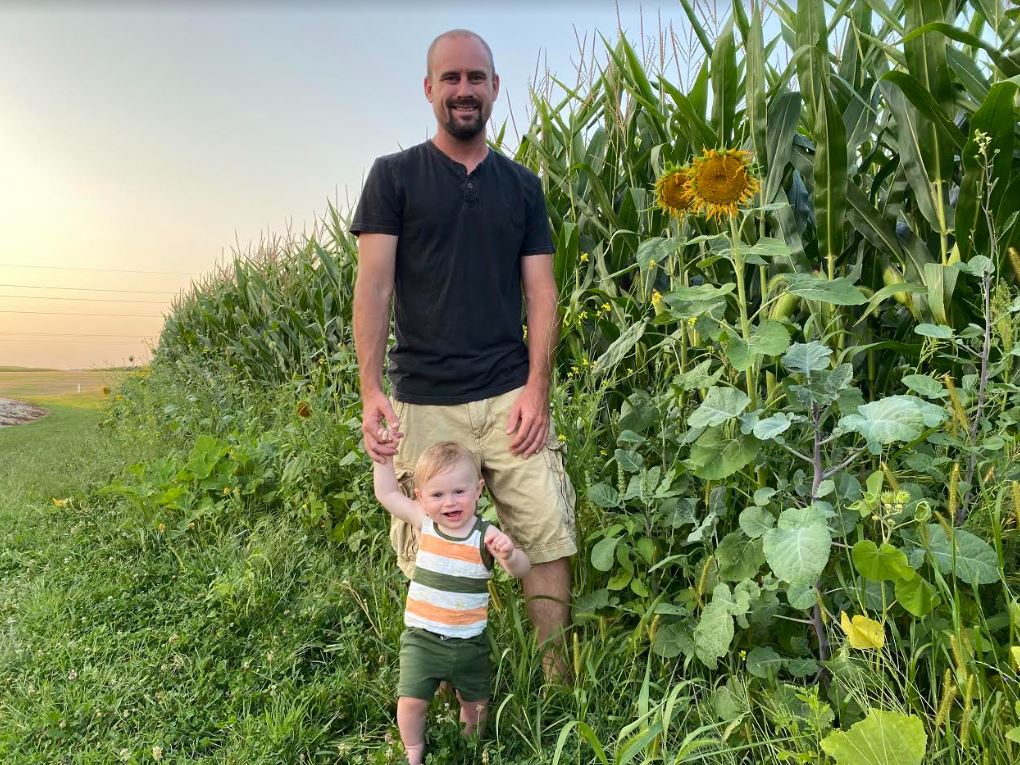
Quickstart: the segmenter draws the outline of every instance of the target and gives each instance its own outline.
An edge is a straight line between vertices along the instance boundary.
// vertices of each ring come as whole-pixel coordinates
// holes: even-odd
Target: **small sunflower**
[[[689,193],[687,169],[668,164],[661,176],[656,180],[655,187],[656,203],[664,212],[677,219],[683,218],[690,210],[692,201]]]
[[[689,171],[687,188],[692,212],[704,213],[708,219],[734,216],[739,205],[748,202],[759,189],[760,183],[751,172],[749,151],[726,149],[720,151],[710,149],[693,161]]]

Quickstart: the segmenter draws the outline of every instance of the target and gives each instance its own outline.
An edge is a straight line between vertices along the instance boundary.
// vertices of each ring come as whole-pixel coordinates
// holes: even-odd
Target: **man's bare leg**
[[[569,559],[564,557],[553,561],[533,565],[531,571],[522,581],[529,616],[536,630],[539,645],[543,648],[543,670],[547,679],[569,679],[569,673],[566,658],[565,634],[570,620],[570,572]]]
[[[397,705],[397,723],[409,765],[421,765],[424,757],[424,729],[428,705],[428,701],[410,697],[399,697]]]

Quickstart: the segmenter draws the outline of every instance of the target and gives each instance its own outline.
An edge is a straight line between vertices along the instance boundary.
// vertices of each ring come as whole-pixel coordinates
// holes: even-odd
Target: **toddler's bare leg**
[[[397,707],[397,723],[408,760],[409,765],[421,765],[424,755],[424,728],[428,705],[429,701],[410,697],[399,697]]]
[[[487,718],[487,699],[476,701],[464,701],[458,692],[458,699],[460,703],[460,721],[463,727],[463,736],[469,736],[475,733],[481,734],[484,730],[484,726]]]

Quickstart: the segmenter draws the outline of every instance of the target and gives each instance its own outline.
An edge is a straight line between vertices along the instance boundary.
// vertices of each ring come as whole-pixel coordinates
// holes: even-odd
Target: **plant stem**
[[[747,301],[744,280],[744,261],[739,247],[740,243],[739,232],[736,216],[731,216],[730,221],[730,231],[731,247],[737,290],[738,307],[740,316],[742,337],[745,344],[749,345],[750,324],[747,311]],[[757,395],[754,374],[754,362],[745,370],[746,392],[750,399],[750,406],[752,410],[757,408]]]
[[[991,274],[985,273],[982,279],[984,325],[984,331],[981,357],[979,385],[976,414],[972,419],[969,434],[969,441],[973,444],[980,423],[983,417],[983,411],[989,374],[988,365],[990,353],[991,329],[991,309],[990,304]],[[954,519],[955,526],[962,525],[966,519],[967,511],[972,490],[971,485],[976,466],[977,454],[972,452],[969,460],[966,481],[968,487],[967,494],[960,503]]]

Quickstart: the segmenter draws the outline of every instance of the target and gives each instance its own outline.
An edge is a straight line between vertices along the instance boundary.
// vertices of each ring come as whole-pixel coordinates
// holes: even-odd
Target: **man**
[[[551,238],[540,181],[534,174],[488,147],[484,130],[500,87],[489,46],[475,32],[452,30],[437,37],[428,50],[424,91],[438,121],[435,138],[405,151],[376,159],[367,180],[350,230],[359,237],[359,268],[354,297],[354,335],[359,364],[365,448],[376,462],[393,455],[398,473],[406,480],[420,452],[439,440],[460,441],[475,453],[504,529],[527,554],[534,567],[522,581],[529,615],[536,629],[547,673],[566,674],[562,654],[555,649],[569,620],[570,578],[568,557],[576,552],[573,511],[574,493],[564,471],[559,443],[552,431],[549,410],[550,371],[558,321]],[[391,535],[402,571],[410,575],[417,543],[406,524],[396,524]],[[393,299],[396,343],[390,354],[389,376],[393,386],[393,404],[383,392],[381,374]],[[527,310],[527,344],[521,328],[522,287]]]

